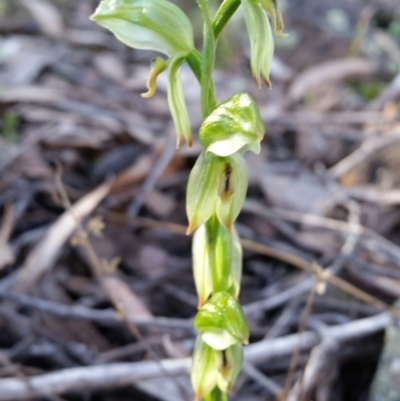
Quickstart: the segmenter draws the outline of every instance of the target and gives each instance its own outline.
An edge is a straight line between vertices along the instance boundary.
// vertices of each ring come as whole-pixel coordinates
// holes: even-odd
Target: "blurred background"
[[[195,335],[191,327],[197,304],[191,272],[191,239],[186,237],[185,190],[188,175],[200,151],[199,144],[175,150],[175,134],[167,104],[165,75],[159,76],[157,93],[150,99],[142,99],[153,53],[129,49],[88,19],[99,3],[94,0],[0,0],[0,400],[142,401],[147,400],[183,401],[192,399],[187,372]],[[252,333],[246,363],[231,400],[261,401],[276,400],[286,386],[290,390],[287,400],[344,401],[400,400],[398,369],[400,335],[393,326],[388,307],[400,297],[400,9],[399,0],[279,0],[288,37],[276,38],[276,51],[272,67],[272,89],[258,90],[251,77],[247,33],[240,8],[219,40],[215,77],[218,98],[221,102],[237,92],[249,92],[257,99],[267,130],[260,155],[246,155],[250,176],[248,198],[237,225],[240,236],[245,239],[242,300]],[[181,74],[194,134],[201,123],[198,85],[187,65],[182,67]],[[192,20],[198,46],[201,42],[202,20],[195,0],[176,0]],[[315,263],[343,280],[333,286],[311,272]],[[162,369],[158,361],[165,359],[171,360]],[[211,1],[214,11],[221,2]],[[297,347],[303,337],[304,348]]]

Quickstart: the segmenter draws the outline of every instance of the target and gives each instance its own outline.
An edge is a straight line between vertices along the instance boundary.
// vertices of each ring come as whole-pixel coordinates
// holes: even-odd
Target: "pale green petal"
[[[192,361],[191,380],[195,393],[195,399],[197,400],[207,395],[213,390],[217,383],[218,369],[221,364],[221,353],[218,351],[210,347],[207,343],[203,341],[202,337],[198,335],[194,348]]]
[[[217,330],[214,332],[206,332],[202,333],[202,338],[204,342],[214,349],[219,350],[224,350],[232,345],[237,343],[237,339],[230,334],[227,330]]]
[[[231,392],[234,385],[242,367],[243,361],[243,346],[241,345],[235,344],[225,350],[224,365],[220,369],[218,376],[218,386],[222,391],[227,392]]]
[[[193,31],[190,21],[180,8],[168,1],[164,0],[103,0],[91,18],[100,25],[108,29],[123,43],[133,48],[138,49],[154,50],[170,56],[182,51],[189,52],[194,48]]]
[[[244,15],[250,41],[250,51],[251,53],[250,60],[253,77],[260,89],[263,81],[268,86],[270,86],[269,76],[274,50],[274,42],[270,23],[262,7],[258,2],[250,0],[242,0]]]
[[[202,152],[199,157],[194,166],[189,177],[186,196],[186,207],[189,223],[188,233],[190,233],[199,226],[207,221],[215,211],[219,195],[220,180],[223,175],[222,169],[223,167],[223,159],[211,153]]]
[[[198,305],[200,307],[204,304],[211,294],[213,286],[212,283],[211,272],[207,239],[205,226],[201,225],[194,234],[192,244],[193,266],[194,279],[197,293],[199,298]]]

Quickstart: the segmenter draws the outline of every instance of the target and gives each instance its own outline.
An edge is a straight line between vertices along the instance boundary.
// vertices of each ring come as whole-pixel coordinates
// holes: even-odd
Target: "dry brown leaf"
[[[137,162],[127,169],[122,172],[115,180],[112,188],[112,192],[116,192],[126,187],[139,182],[146,177],[153,166],[154,160],[154,155],[149,154],[145,154],[138,158]]]
[[[50,103],[60,101],[63,97],[62,93],[58,90],[47,88],[40,86],[23,86],[21,87],[5,88],[1,91],[0,96],[0,103],[12,102],[26,102],[39,103],[43,102]]]
[[[115,303],[121,308],[125,316],[128,320],[132,320],[136,318],[145,318],[152,319],[153,316],[151,312],[143,302],[130,288],[126,283],[117,277],[109,275],[110,276],[104,275],[104,284],[107,288],[107,292],[111,293]]]
[[[147,194],[145,202],[146,207],[156,216],[162,218],[171,215],[176,206],[176,201],[172,197],[165,194],[160,191],[156,190],[152,190]]]
[[[377,286],[386,293],[395,297],[400,297],[400,282],[399,280],[395,280],[392,278],[387,277],[383,276],[378,276],[374,278]]]
[[[163,249],[159,247],[152,245],[144,245],[140,250],[138,257],[138,264],[141,269],[143,274],[147,277],[165,273],[167,269],[169,262],[169,256],[167,252]]]
[[[328,208],[334,200],[329,190],[317,177],[307,170],[303,170],[291,175],[276,174],[275,172],[268,169],[264,169],[259,172],[259,182],[263,192],[273,205],[288,209],[306,213],[324,214]]]
[[[126,75],[125,67],[118,56],[111,52],[104,52],[95,56],[94,60],[94,65],[101,74],[105,77],[117,82],[123,81]]]
[[[26,7],[38,25],[41,31],[46,35],[56,38],[62,38],[64,31],[64,25],[63,20],[61,14],[55,5],[50,2],[46,0],[20,0],[22,4]]]
[[[12,249],[9,245],[9,244],[5,242],[1,237],[0,239],[0,271],[4,268],[14,263],[15,259]]]
[[[24,293],[30,290],[37,282],[45,272],[51,268],[61,248],[77,228],[81,221],[89,215],[108,194],[112,184],[110,183],[105,183],[83,197],[69,210],[63,213],[53,225],[49,229],[41,241],[36,245],[28,256],[24,264],[16,276],[13,286],[16,293]]]
[[[369,75],[375,72],[375,67],[368,60],[360,58],[344,58],[342,59],[331,60],[313,66],[307,69],[298,75],[291,85],[288,92],[288,97],[289,101],[294,102],[301,100],[308,90],[319,85],[327,82],[341,80],[353,76]]]

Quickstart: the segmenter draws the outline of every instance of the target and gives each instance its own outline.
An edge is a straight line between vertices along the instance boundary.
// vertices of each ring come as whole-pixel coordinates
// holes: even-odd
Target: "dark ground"
[[[175,136],[166,100],[166,77],[160,76],[157,94],[150,100],[142,99],[152,53],[129,50],[87,19],[98,3],[91,0],[3,0],[0,4],[0,354],[0,401],[26,399],[90,401],[159,400],[170,401],[192,399],[185,370],[195,335],[190,325],[197,306],[191,274],[190,239],[183,234],[187,223],[184,204],[185,183],[200,148],[174,150]],[[288,400],[343,401],[366,401],[384,342],[383,330],[392,323],[386,307],[400,297],[400,6],[396,0],[355,1],[282,1],[288,37],[278,41],[272,74],[273,90],[257,91],[249,73],[248,48],[241,17],[234,19],[221,40],[216,79],[219,99],[225,99],[239,91],[248,91],[258,100],[267,131],[260,156],[248,155],[251,181],[245,208],[238,221],[238,230],[245,243],[242,297],[252,334],[247,362],[232,400],[274,400],[286,385],[291,357],[298,349],[300,333],[305,345],[298,357]],[[200,123],[198,86],[187,67],[182,68],[182,77],[194,130]],[[199,27],[198,12],[194,2],[181,2]],[[166,366],[161,372],[157,360],[173,358],[177,368]],[[329,269],[334,277],[327,286],[321,268]]]

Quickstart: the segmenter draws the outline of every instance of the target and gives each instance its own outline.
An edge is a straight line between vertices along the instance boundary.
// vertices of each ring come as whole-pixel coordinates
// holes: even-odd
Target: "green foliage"
[[[17,115],[11,112],[6,112],[3,119],[2,123],[2,127],[0,133],[0,135],[10,142],[17,142],[18,140],[18,135],[17,130],[20,123],[20,121]]]

